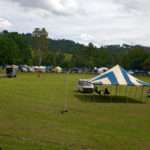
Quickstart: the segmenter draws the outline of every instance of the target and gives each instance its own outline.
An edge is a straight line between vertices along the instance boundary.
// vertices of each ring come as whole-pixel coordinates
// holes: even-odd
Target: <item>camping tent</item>
[[[58,66],[54,68],[53,71],[53,72],[57,73],[61,73],[62,72],[62,68],[59,66]]]
[[[97,85],[104,85],[121,86],[121,85],[128,86],[150,86],[150,84],[147,83],[138,79],[131,75],[124,69],[119,65],[117,65],[115,66],[109,70],[104,73],[93,78],[89,80],[89,82],[94,84]]]

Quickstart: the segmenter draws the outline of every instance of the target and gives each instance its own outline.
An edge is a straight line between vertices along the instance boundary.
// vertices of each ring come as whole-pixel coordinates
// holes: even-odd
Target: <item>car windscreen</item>
[[[6,74],[7,72],[8,74],[13,72],[13,68],[7,68],[6,70]]]
[[[79,85],[82,86],[90,86],[91,84],[87,81],[79,81]]]

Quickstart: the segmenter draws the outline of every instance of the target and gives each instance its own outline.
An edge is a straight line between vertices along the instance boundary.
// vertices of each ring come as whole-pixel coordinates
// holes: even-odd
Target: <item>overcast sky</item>
[[[0,30],[6,29],[10,31],[15,31],[27,33],[32,32],[35,27],[44,27],[48,30],[50,38],[59,39],[63,38],[68,39],[87,44],[87,43],[92,42],[97,45],[116,44],[128,43],[129,44],[140,44],[150,46],[150,0],[0,0]]]

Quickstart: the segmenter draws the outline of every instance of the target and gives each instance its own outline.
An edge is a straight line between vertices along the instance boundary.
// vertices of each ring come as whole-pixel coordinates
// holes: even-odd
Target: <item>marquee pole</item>
[[[118,96],[118,85],[116,85],[116,96]]]
[[[134,96],[136,99],[137,95],[137,89],[138,89],[136,85],[135,94]]]
[[[125,95],[127,104],[128,102],[128,96],[127,98],[128,94],[127,96],[128,90],[128,86],[126,86]]]
[[[64,110],[62,111],[67,112],[68,112],[68,80],[67,75],[68,77],[68,71],[65,75],[65,82],[64,80],[65,84],[65,99]]]
[[[141,91],[141,101],[143,101],[144,93],[144,86],[142,86]]]
[[[112,93],[112,88],[113,90],[112,86],[110,86],[111,88],[111,92],[110,99],[111,103],[113,103],[113,99],[112,98],[113,94]]]
[[[149,99],[149,94],[147,89],[146,100],[147,103]]]

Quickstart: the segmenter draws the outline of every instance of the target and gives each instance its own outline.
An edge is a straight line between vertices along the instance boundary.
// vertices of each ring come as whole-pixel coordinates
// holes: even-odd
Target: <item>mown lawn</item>
[[[69,75],[43,74],[39,79],[36,74],[19,74],[17,78],[15,79],[0,78],[0,147],[4,150],[150,150],[150,99],[146,98],[146,95],[143,96],[142,103],[138,103],[141,97],[141,88],[138,89],[137,96],[135,93],[135,88],[129,88],[128,93],[133,99],[124,97],[125,92],[125,88],[121,87],[119,91],[122,97],[101,97],[97,95],[87,95],[79,94],[75,91],[78,78],[90,78],[92,75]],[[65,113],[61,113],[66,103],[70,112]],[[143,77],[142,79],[150,83],[150,78]],[[115,93],[115,87],[110,89],[113,96]]]

